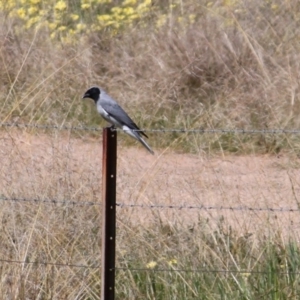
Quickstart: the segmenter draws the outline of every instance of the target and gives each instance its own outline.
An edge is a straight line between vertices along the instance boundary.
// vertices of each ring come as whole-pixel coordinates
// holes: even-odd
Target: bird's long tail
[[[154,152],[144,139],[139,135],[139,132],[135,131],[134,131],[128,127],[124,125],[122,129],[128,134],[140,142],[150,153],[154,155]]]
[[[153,155],[154,155],[154,152],[151,148],[143,138],[139,136],[138,138],[137,138],[146,149]]]

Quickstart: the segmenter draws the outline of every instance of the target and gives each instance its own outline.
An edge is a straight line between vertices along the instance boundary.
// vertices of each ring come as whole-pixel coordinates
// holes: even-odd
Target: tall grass
[[[196,3],[192,1],[181,1],[182,5],[171,9],[167,6],[154,6],[147,16],[112,37],[110,31],[92,32],[75,37],[72,44],[50,38],[47,30],[39,27],[21,31],[18,20],[2,14],[1,23],[1,83],[0,98],[3,104],[0,111],[2,120],[45,123],[98,125],[102,124],[91,103],[80,101],[81,96],[87,87],[94,84],[100,85],[109,91],[126,109],[143,128],[270,128],[297,128],[299,124],[299,91],[298,87],[299,59],[299,28],[297,12],[298,2],[243,1],[218,3]],[[239,153],[256,151],[277,152],[284,148],[290,149],[290,141],[298,146],[298,139],[283,136],[266,140],[262,137],[250,138],[225,135],[221,141],[212,141],[204,136],[177,138],[173,135],[166,135],[164,139],[156,139],[155,146],[164,148],[170,144],[172,148],[196,152],[220,149]],[[183,16],[194,16],[188,22]],[[163,22],[158,26],[157,20],[163,17]]]
[[[300,294],[298,287],[299,283],[299,247],[292,241],[283,246],[277,239],[260,240],[258,243],[254,241],[255,237],[245,236],[237,237],[236,233],[223,231],[222,226],[213,232],[203,224],[192,229],[172,225],[169,229],[155,226],[141,229],[135,227],[136,237],[141,243],[132,243],[130,250],[123,255],[124,262],[120,265],[126,269],[117,270],[117,296],[126,299],[287,299],[291,297],[296,300]],[[152,270],[139,263],[151,258],[156,261],[159,256],[158,264]],[[174,256],[178,259],[176,265],[169,264]],[[155,238],[155,232],[159,238]]]

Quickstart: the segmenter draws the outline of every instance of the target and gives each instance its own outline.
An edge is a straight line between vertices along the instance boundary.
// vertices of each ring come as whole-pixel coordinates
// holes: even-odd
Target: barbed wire
[[[102,127],[98,127],[78,126],[58,125],[52,124],[48,124],[50,125],[44,124],[37,124],[19,123],[0,123],[0,127],[9,127],[24,128],[28,128],[45,129],[68,130],[89,131],[102,131],[103,129]]]
[[[181,210],[185,209],[190,210],[218,210],[241,211],[252,211],[261,212],[265,211],[274,212],[299,212],[300,208],[282,207],[275,208],[269,207],[260,207],[238,206],[217,206],[195,205],[174,205],[152,204],[136,204],[120,203],[116,203],[116,206],[120,208],[131,208],[154,209],[174,209]],[[98,202],[89,201],[67,200],[46,199],[32,198],[25,198],[7,197],[1,196],[0,201],[25,202],[29,202],[51,204],[56,204],[78,206],[99,206],[103,204],[100,201]]]
[[[102,204],[100,202],[82,201],[64,200],[48,199],[28,198],[21,198],[9,197],[5,197],[1,196],[0,199],[0,201],[4,201],[21,202],[32,202],[37,203],[56,204],[68,205],[77,206],[98,206]]]
[[[213,129],[195,128],[191,129],[183,128],[159,128],[157,129],[145,129],[133,130],[138,132],[141,131],[145,132],[162,133],[190,133],[213,134],[230,134],[228,133],[237,134],[300,134],[300,130],[296,129]],[[4,122],[6,123],[0,123],[0,127],[6,127],[27,128],[46,129],[64,130],[73,131],[71,130],[80,131],[102,131],[103,127],[76,126],[63,125],[47,124],[39,124],[17,123],[10,123]],[[123,131],[119,129],[113,129],[111,130]]]
[[[281,207],[277,208],[267,207],[259,207],[237,206],[212,206],[198,205],[200,206],[194,205],[170,205],[152,204],[148,205],[144,204],[135,204],[117,203],[116,205],[120,207],[120,208],[124,208],[128,207],[131,208],[135,208],[160,209],[176,209],[180,210],[184,209],[205,210],[220,210],[241,211],[260,211],[281,212],[299,212],[300,208],[287,208]]]
[[[63,267],[68,267],[85,268],[90,268],[94,269],[102,267],[100,266],[91,266],[85,265],[71,264],[59,263],[40,261],[25,261],[15,260],[1,259],[0,257],[0,262],[9,263],[27,264],[38,265],[47,265]]]

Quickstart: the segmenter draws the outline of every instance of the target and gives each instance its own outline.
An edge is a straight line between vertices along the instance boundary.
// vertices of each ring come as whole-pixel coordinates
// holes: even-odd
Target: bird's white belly
[[[117,127],[118,127],[122,128],[122,124],[121,124],[105,110],[104,110],[102,106],[98,104],[97,106],[97,110],[100,115],[108,122]]]

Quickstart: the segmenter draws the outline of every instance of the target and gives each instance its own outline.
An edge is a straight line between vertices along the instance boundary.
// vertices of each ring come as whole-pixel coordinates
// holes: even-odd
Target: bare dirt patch
[[[300,178],[299,159],[288,155],[274,156],[239,156],[209,157],[201,155],[179,154],[157,150],[155,156],[149,155],[143,148],[118,148],[118,181],[117,202],[126,205],[118,209],[118,219],[121,223],[127,220],[145,225],[157,216],[170,224],[181,222],[190,226],[196,226],[205,221],[214,226],[221,223],[229,230],[241,230],[248,233],[270,231],[274,234],[279,231],[285,236],[292,234],[298,238],[299,230],[299,212],[287,209],[297,210],[299,202]],[[0,194],[6,197],[101,202],[101,170],[102,148],[101,139],[77,138],[66,132],[62,133],[34,134],[27,132],[17,130],[8,132],[1,132],[1,157]],[[181,209],[134,207],[126,207],[132,204],[182,206]],[[184,208],[188,206],[204,206],[201,208]]]

